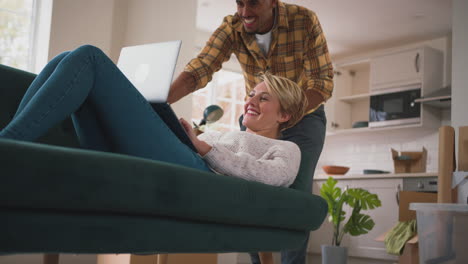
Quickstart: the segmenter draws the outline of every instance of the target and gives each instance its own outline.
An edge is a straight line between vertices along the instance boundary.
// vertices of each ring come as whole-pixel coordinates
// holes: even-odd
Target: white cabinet
[[[371,64],[371,84],[372,90],[378,90],[390,87],[398,87],[404,85],[408,85],[421,83],[422,70],[421,67],[424,53],[420,48],[415,50],[412,50],[386,55],[372,59]]]
[[[368,234],[355,237],[346,234],[343,239],[342,245],[347,247],[349,256],[382,259],[397,260],[397,257],[387,254],[384,243],[375,241],[376,238],[393,227],[398,222],[398,204],[396,196],[402,185],[402,178],[388,179],[361,179],[345,180],[337,178],[339,187],[347,186],[350,188],[362,188],[368,190],[369,192],[377,194],[382,203],[382,206],[373,210],[365,211],[365,213],[370,215],[375,222],[375,226]],[[313,253],[320,253],[320,246],[323,244],[331,244],[333,231],[332,226],[326,218],[324,223],[318,230],[311,232],[309,247],[309,251]],[[319,194],[320,186],[325,182],[315,180],[313,193]],[[350,209],[346,208],[345,210],[349,216]]]
[[[423,94],[442,88],[443,68],[443,54],[439,51],[425,46],[423,47],[400,51],[371,58],[371,66],[370,86],[372,92],[386,89],[407,87],[416,88],[422,88]]]
[[[399,208],[397,198],[398,191],[402,185],[402,179],[377,179],[372,181],[366,180],[353,180],[353,187],[365,189],[372,193],[378,194],[379,198],[382,202],[382,206],[373,210],[367,212],[374,220],[375,224],[374,228],[369,233],[365,235],[350,238],[349,250],[351,251],[354,256],[384,259],[389,259],[396,260],[397,257],[387,254],[384,243],[375,241],[377,237],[389,230],[398,222],[398,210]]]
[[[336,69],[334,79],[334,90],[332,98],[325,104],[325,110],[327,117],[327,132],[334,132],[346,129],[350,129],[355,122],[369,120],[369,78],[370,70],[368,61],[363,61],[363,62],[347,65],[336,66]]]
[[[437,90],[442,88],[443,72],[443,55],[441,51],[425,46],[415,48],[381,53],[375,56],[335,65],[334,89],[333,96],[325,105],[325,109],[327,116],[327,135],[336,135],[351,132],[373,132],[405,127],[416,127],[435,128],[440,126],[440,110],[425,105],[421,106],[421,119],[420,123],[407,125],[377,128],[353,128],[356,123],[369,121],[370,95],[399,91],[411,88],[420,88],[422,97]]]
[[[349,112],[349,106],[340,102],[339,98],[343,97],[344,90],[347,86],[347,81],[349,77],[347,72],[340,69],[335,70],[334,83],[334,89],[333,96],[329,99],[325,105],[325,111],[327,118],[327,132],[332,132],[336,130],[342,129],[349,126],[349,118],[347,114],[343,114]]]

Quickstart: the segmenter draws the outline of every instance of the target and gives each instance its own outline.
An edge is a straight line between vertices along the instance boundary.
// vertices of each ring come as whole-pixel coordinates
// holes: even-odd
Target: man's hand
[[[193,129],[189,123],[187,121],[182,118],[180,118],[180,122],[182,126],[187,133],[190,139],[200,155],[203,156],[207,154],[212,148],[211,146],[204,141],[198,139]]]
[[[196,87],[196,83],[194,78],[191,74],[186,72],[182,72],[172,84],[171,87],[167,101],[170,104],[174,103],[181,99],[181,98],[194,91]]]
[[[323,96],[319,93],[313,90],[310,89],[305,92],[308,100],[307,112],[311,110],[311,109],[315,109],[320,104],[324,102],[324,100]]]

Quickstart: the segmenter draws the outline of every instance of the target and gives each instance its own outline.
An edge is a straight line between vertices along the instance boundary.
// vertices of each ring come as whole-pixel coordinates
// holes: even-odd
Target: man
[[[315,168],[324,144],[326,120],[322,104],[331,96],[333,88],[333,70],[328,51],[327,44],[317,17],[314,12],[300,6],[283,3],[278,0],[236,0],[237,6],[237,13],[232,16],[226,16],[222,23],[212,35],[197,58],[192,59],[171,86],[171,90],[168,100],[169,104],[175,102],[184,96],[206,85],[212,78],[213,74],[221,68],[223,62],[228,60],[233,52],[236,55],[244,73],[246,94],[259,82],[258,74],[267,71],[273,74],[286,77],[296,82],[305,91],[308,101],[308,112],[298,124],[282,132],[282,139],[292,141],[299,145],[301,151],[313,153],[309,164]],[[300,249],[282,252],[282,264],[304,264],[308,238]],[[251,254],[253,263],[260,263],[257,254]]]

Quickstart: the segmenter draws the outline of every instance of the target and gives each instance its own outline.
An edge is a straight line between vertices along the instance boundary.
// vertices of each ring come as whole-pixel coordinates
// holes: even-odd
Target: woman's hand
[[[179,119],[179,120],[182,126],[187,133],[187,134],[197,150],[199,154],[203,156],[207,153],[212,149],[212,147],[204,141],[198,139],[192,127],[187,121],[182,118]]]
[[[184,129],[191,140],[193,142],[195,141],[193,140],[198,140],[198,139],[195,134],[192,127],[191,126],[185,119],[181,118],[180,117],[179,121]]]

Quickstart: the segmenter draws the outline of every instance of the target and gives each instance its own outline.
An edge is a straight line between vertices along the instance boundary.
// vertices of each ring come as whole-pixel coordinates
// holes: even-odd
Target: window
[[[34,28],[35,4],[35,0],[0,0],[0,63],[25,70],[31,69],[32,63],[32,47]]]
[[[220,120],[210,126],[210,128],[220,131],[228,131],[239,130],[238,118],[243,112],[245,92],[245,85],[243,75],[239,73],[225,70],[221,70],[213,76],[213,80],[206,87],[195,92],[193,96],[192,117],[192,121],[198,124],[203,117],[203,112],[206,107],[212,104],[218,104],[224,111],[224,115]]]

